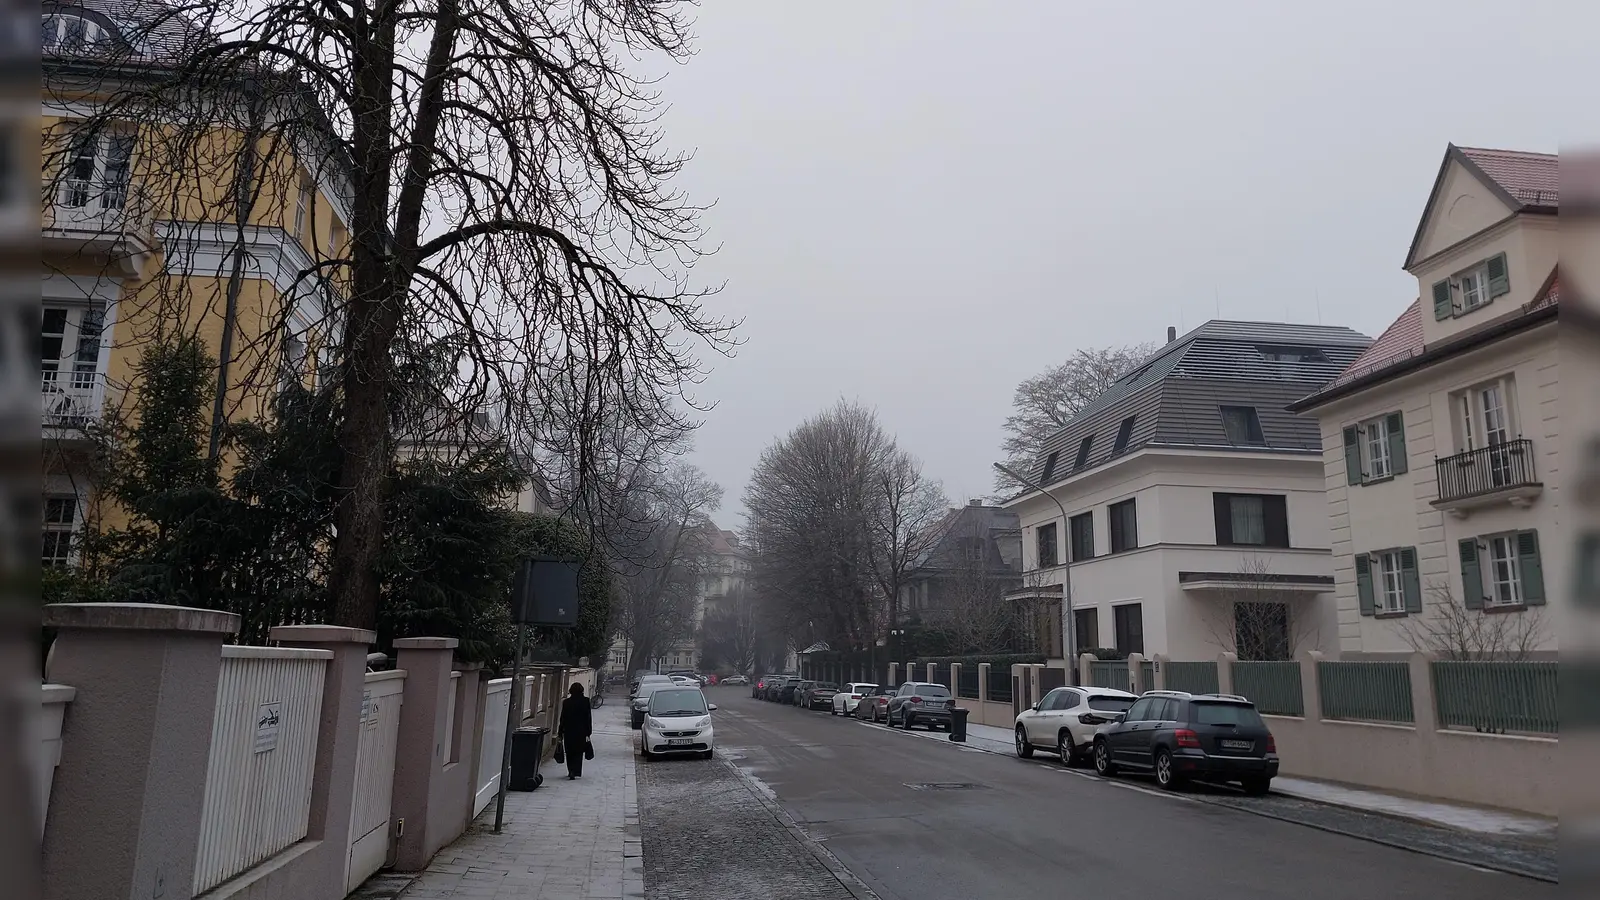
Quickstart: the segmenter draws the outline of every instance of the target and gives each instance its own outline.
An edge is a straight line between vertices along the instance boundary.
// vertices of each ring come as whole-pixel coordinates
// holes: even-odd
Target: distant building
[[[901,589],[900,621],[947,627],[981,644],[1010,636],[1014,622],[1006,594],[1022,584],[1022,538],[1017,513],[973,499],[965,507],[953,507],[934,527],[931,545],[912,563]]]
[[[693,610],[692,634],[689,639],[661,649],[659,659],[662,670],[698,670],[700,664],[699,633],[706,616],[745,588],[750,567],[749,558],[735,532],[718,528],[714,523],[709,523],[695,535],[699,548],[693,563],[699,571]],[[612,669],[622,670],[627,667],[632,647],[620,633],[613,640],[608,656]]]
[[[1213,320],[1179,338],[1169,329],[1169,342],[1126,374],[1044,443],[1028,474],[1043,490],[1028,490],[1003,504],[1018,515],[1023,536],[1024,592],[1042,605],[1070,609],[1061,646],[1080,652],[1102,647],[1189,660],[1209,659],[1226,649],[1246,658],[1286,658],[1298,649],[1332,649],[1338,647],[1321,431],[1288,411],[1287,405],[1328,383],[1368,348],[1370,339],[1348,328]]]
[[[1600,383],[1600,364],[1557,328],[1563,308],[1557,268],[1559,181],[1555,154],[1448,147],[1405,262],[1421,293],[1372,346],[1333,381],[1293,406],[1321,426],[1338,614],[1338,649],[1347,655],[1401,654],[1450,642],[1458,653],[1555,652],[1559,644],[1556,622],[1544,609],[1573,572],[1571,504],[1579,465],[1563,455],[1563,393]]]

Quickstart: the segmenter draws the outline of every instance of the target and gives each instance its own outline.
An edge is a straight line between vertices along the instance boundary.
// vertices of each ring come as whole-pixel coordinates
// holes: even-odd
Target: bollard
[[[967,735],[967,720],[970,710],[963,708],[953,708],[949,735],[948,740],[954,742],[965,742]]]

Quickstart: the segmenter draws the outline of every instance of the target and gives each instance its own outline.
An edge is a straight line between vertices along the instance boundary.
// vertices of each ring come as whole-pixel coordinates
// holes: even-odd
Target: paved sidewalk
[[[585,762],[584,777],[568,782],[564,767],[545,761],[543,785],[533,792],[507,792],[503,834],[495,836],[493,802],[460,839],[441,851],[423,874],[401,896],[406,900],[641,900],[645,897],[632,734],[623,702],[603,706],[595,712],[594,760]]]

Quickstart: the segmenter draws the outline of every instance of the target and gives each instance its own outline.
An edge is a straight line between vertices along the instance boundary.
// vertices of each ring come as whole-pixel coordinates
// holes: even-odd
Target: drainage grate
[[[905,786],[913,790],[924,791],[952,791],[978,789],[983,786],[972,783],[949,782],[936,782],[932,783],[905,783]]]

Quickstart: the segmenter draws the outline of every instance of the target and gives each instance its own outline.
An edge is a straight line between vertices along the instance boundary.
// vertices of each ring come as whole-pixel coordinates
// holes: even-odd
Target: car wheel
[[[1027,737],[1025,727],[1018,725],[1015,731],[1015,748],[1016,754],[1019,758],[1026,759],[1032,758],[1035,751]]]
[[[903,714],[903,724],[904,730],[911,731],[914,726],[914,718],[908,713]]]
[[[1154,760],[1154,768],[1157,785],[1166,790],[1177,790],[1182,784],[1182,780],[1176,771],[1174,761],[1170,751],[1163,748],[1156,752]]]
[[[648,762],[652,761],[654,758],[653,754],[645,747],[641,744],[640,755],[643,761]]]
[[[830,710],[830,716],[835,716],[839,715],[838,710],[836,706],[830,705],[829,712]]]
[[[1242,784],[1245,794],[1252,796],[1263,796],[1269,793],[1272,779],[1269,777],[1252,777],[1243,780]]]
[[[1078,752],[1069,731],[1063,729],[1058,736],[1057,749],[1062,765],[1070,768],[1077,763]]]
[[[1109,748],[1105,740],[1101,739],[1095,742],[1093,750],[1095,766],[1097,773],[1103,776],[1111,776],[1117,773],[1117,766],[1110,760]]]

